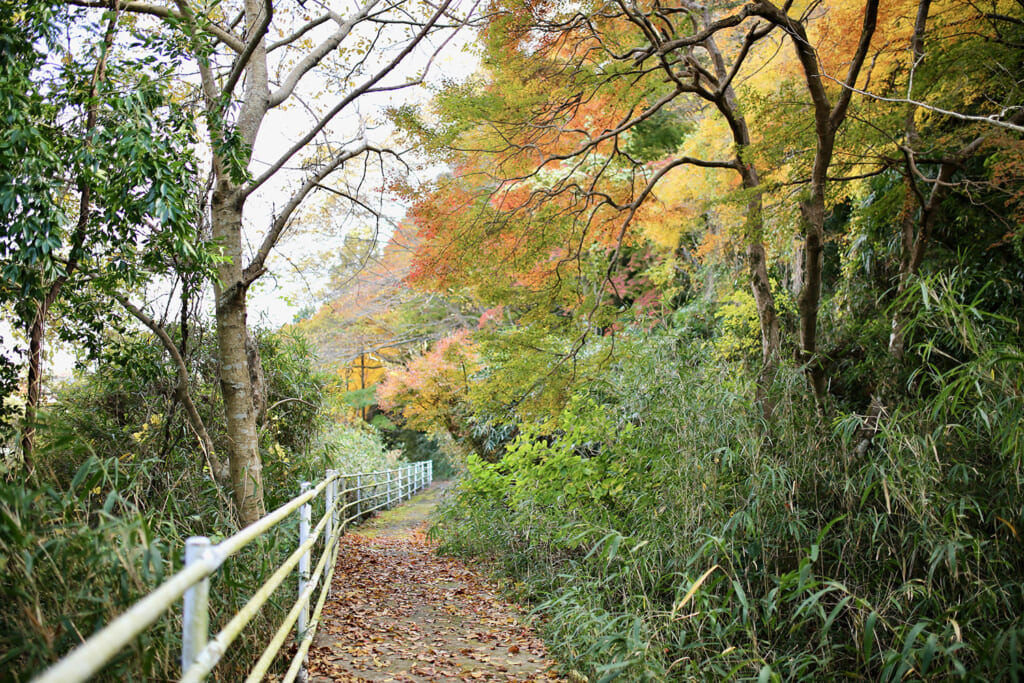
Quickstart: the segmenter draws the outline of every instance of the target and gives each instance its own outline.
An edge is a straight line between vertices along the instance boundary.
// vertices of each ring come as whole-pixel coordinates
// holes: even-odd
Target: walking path
[[[562,681],[549,670],[553,665],[541,641],[522,620],[515,607],[498,597],[492,584],[456,559],[437,556],[434,544],[426,539],[427,519],[451,484],[437,481],[406,504],[385,513],[343,537],[329,599],[309,659],[310,682],[317,683],[348,683],[368,681],[392,681],[401,683],[534,681],[541,683]]]

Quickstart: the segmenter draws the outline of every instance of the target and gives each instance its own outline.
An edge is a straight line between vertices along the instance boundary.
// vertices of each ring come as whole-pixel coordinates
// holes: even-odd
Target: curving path
[[[550,671],[552,664],[541,641],[523,621],[516,608],[501,599],[488,581],[457,559],[437,556],[434,545],[424,536],[428,518],[451,484],[437,481],[406,504],[385,513],[343,537],[329,599],[309,657],[310,681],[317,683],[343,683],[373,681],[420,683],[451,681],[521,681],[552,682],[563,680]]]

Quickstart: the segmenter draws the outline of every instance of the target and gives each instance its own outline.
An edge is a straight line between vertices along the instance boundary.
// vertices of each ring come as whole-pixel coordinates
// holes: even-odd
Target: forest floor
[[[541,683],[561,681],[550,669],[553,665],[542,642],[524,621],[520,609],[500,598],[493,584],[459,560],[437,555],[435,546],[425,535],[430,516],[450,487],[450,482],[436,482],[408,502],[378,516],[343,537],[331,590],[309,658],[310,681],[314,683],[347,683],[369,681],[392,681],[400,683],[425,683],[439,681],[479,682],[534,681]]]

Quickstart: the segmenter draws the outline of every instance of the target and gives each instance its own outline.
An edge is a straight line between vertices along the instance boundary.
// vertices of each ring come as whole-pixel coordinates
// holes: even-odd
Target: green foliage
[[[880,680],[1011,680],[1024,674],[1018,654],[1024,608],[1024,562],[1019,543],[1022,423],[1020,338],[1008,320],[987,317],[962,296],[970,282],[949,279],[924,283],[914,291],[929,300],[914,323],[915,332],[948,330],[949,343],[916,347],[925,362],[917,396],[889,409],[868,452],[856,451],[862,421],[853,413],[823,425],[801,399],[803,381],[796,369],[786,369],[775,386],[777,405],[770,439],[751,405],[751,377],[715,358],[714,351],[677,332],[619,339],[626,348],[604,382],[580,388],[554,425],[525,425],[500,464],[471,460],[469,476],[435,532],[450,552],[488,557],[510,578],[512,591],[538,603],[545,635],[562,664],[595,680],[831,680],[849,676]],[[948,362],[955,339],[960,360]]]
[[[636,124],[631,130],[626,150],[631,156],[644,161],[653,161],[674,153],[693,129],[694,125],[681,114],[661,108],[649,117]]]
[[[103,47],[106,27],[90,22],[65,6],[41,1],[0,5],[0,45],[6,57],[0,75],[0,303],[24,327],[34,323],[42,300],[60,293],[49,315],[61,321],[58,332],[78,348],[100,345],[103,330],[120,322],[111,295],[133,291],[159,275],[173,272],[183,277],[208,274],[221,258],[217,248],[204,243],[199,234],[198,199],[201,193],[196,157],[196,130],[192,110],[174,100],[168,85],[182,55],[171,46],[164,46],[161,60],[135,51]],[[153,39],[143,28],[121,16],[113,39],[133,45]],[[75,32],[77,39],[70,46],[57,39],[65,30]],[[96,77],[101,63],[103,78]]]
[[[0,605],[0,680],[27,680],[158,585],[181,566],[184,541],[190,535],[207,535],[217,542],[236,530],[228,493],[215,484],[174,393],[175,376],[161,349],[149,335],[111,333],[106,336],[92,371],[80,374],[74,383],[58,391],[56,403],[44,414],[36,475],[29,482],[4,478],[0,489]],[[271,410],[261,433],[267,505],[273,508],[298,494],[300,481],[318,479],[330,466],[346,471],[377,470],[388,466],[381,440],[374,430],[340,427],[326,378],[315,371],[310,345],[296,335],[258,332]],[[210,604],[215,628],[236,612],[296,545],[297,527],[293,519],[228,562],[214,577]],[[98,680],[164,680],[177,676],[180,647],[180,614],[176,610],[159,621],[107,667]],[[225,445],[211,333],[200,325],[191,337],[200,341],[190,359],[194,370],[193,395],[217,446]],[[222,680],[237,680],[248,670],[286,611],[293,587],[285,585],[217,668]]]

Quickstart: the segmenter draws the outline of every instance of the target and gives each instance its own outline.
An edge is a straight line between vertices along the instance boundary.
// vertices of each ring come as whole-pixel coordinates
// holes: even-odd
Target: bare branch
[[[289,223],[292,215],[305,199],[310,192],[321,184],[324,179],[348,161],[368,151],[379,151],[364,143],[358,147],[341,152],[308,178],[303,184],[291,197],[280,214],[275,219],[269,229],[259,249],[251,262],[245,269],[243,273],[243,286],[247,286],[256,280],[265,270],[265,262],[271,251],[277,243],[282,233]]]
[[[229,482],[229,474],[227,465],[217,457],[207,429],[191,397],[189,375],[187,367],[177,347],[162,325],[123,296],[115,293],[114,298],[133,316],[153,332],[171,358],[176,368],[177,377],[176,396],[185,408],[190,425],[197,435],[200,447],[215,479],[220,485]]]
[[[415,48],[423,40],[450,5],[453,0],[444,0],[437,10],[419,32],[403,49],[400,53],[372,77],[344,97],[333,107],[301,138],[288,150],[269,166],[269,168],[245,188],[241,194],[245,198],[275,175],[293,156],[301,151],[311,141],[339,114],[360,97],[369,91],[396,68]]]
[[[350,34],[353,28],[367,17],[372,8],[378,4],[381,0],[368,0],[352,17],[342,22],[336,31],[302,59],[292,70],[278,89],[270,96],[269,108],[277,107],[290,96],[299,82],[310,70],[314,68],[329,54],[340,45],[343,40]]]
[[[220,89],[222,98],[226,103],[233,91],[235,86],[247,67],[253,54],[263,41],[273,16],[272,3],[268,0],[264,5],[261,22],[248,37],[244,48],[235,60],[231,71],[227,79]]]
[[[1022,107],[1018,106],[1006,107],[998,114],[993,114],[988,116],[972,115],[945,109],[920,101],[904,98],[887,97],[853,87],[839,81],[828,74],[824,74],[824,77],[834,81],[853,93],[878,101],[899,104],[904,104],[922,108],[926,110],[960,120],[986,124],[1024,134],[1024,126],[1018,124],[1004,118],[1013,113],[1024,111]]]
[[[311,30],[333,19],[339,21],[338,17],[333,13],[329,13],[321,16],[305,24],[290,35],[283,38],[275,42],[268,46],[267,51],[269,53],[293,43]]]
[[[120,2],[119,8],[123,11],[154,16],[164,19],[185,19],[183,15],[166,6],[158,5],[138,1]],[[244,48],[242,41],[227,31],[212,22],[206,22],[202,28],[236,52],[241,52]],[[110,0],[64,0],[67,4],[75,6],[106,9],[110,7]]]

